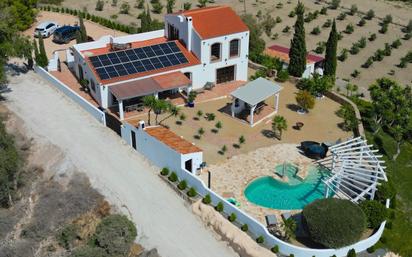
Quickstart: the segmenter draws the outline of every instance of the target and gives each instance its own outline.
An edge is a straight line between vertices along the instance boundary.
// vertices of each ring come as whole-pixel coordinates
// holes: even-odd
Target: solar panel
[[[133,74],[169,67],[182,64],[188,63],[187,59],[175,42],[168,42],[156,45],[113,52],[97,56],[93,56],[89,58],[98,75],[102,80]]]

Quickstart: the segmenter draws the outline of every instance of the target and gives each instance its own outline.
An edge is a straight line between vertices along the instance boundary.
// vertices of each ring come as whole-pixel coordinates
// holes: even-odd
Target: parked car
[[[46,38],[52,35],[55,31],[55,30],[59,28],[59,25],[55,22],[47,21],[40,24],[35,28],[34,32],[34,36],[37,37],[41,36],[44,38]]]
[[[55,30],[53,38],[53,42],[63,44],[69,43],[72,40],[76,38],[76,32],[80,30],[80,27],[78,26],[71,26],[65,25]]]

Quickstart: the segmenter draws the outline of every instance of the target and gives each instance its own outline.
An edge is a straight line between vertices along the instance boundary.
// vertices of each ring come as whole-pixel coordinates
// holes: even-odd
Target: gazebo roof
[[[262,78],[255,79],[256,80],[249,82],[243,86],[237,89],[231,93],[232,96],[241,100],[246,103],[247,103],[253,106],[265,100],[271,96],[276,94],[282,90],[282,87],[266,79]]]

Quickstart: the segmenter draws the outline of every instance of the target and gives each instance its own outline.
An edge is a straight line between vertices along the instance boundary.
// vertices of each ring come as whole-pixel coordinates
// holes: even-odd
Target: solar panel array
[[[187,59],[175,42],[169,42],[161,44],[113,52],[106,54],[95,56],[89,58],[98,75],[102,80],[114,78],[122,76],[144,72],[178,65],[188,63]]]

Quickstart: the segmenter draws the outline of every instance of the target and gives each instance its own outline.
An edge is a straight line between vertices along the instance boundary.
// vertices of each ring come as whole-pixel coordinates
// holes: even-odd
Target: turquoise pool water
[[[245,190],[244,193],[248,201],[264,207],[283,210],[290,210],[303,209],[303,207],[315,200],[320,198],[324,198],[325,190],[325,186],[322,180],[328,176],[329,172],[317,167],[310,167],[306,178],[302,179],[296,176],[297,168],[289,164],[283,170],[283,165],[280,165],[275,168],[277,174],[280,174],[288,177],[288,183],[275,179],[270,176],[258,178],[250,183]]]

